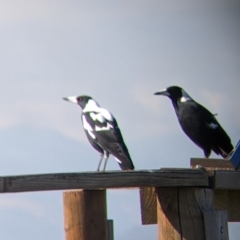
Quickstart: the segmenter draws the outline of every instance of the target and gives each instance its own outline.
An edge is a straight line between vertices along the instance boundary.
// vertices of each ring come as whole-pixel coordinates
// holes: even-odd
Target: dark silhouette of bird
[[[63,98],[63,99],[72,103],[78,104],[82,109],[82,113],[81,117],[84,130],[88,139],[91,144],[100,154],[100,160],[98,166],[97,171],[100,171],[100,167],[103,159],[105,159],[103,170],[104,172],[106,167],[109,154],[112,154],[120,166],[122,170],[133,170],[134,166],[127,148],[125,144],[116,120],[113,116],[107,109],[101,108],[97,102],[93,98],[89,96],[84,95],[79,97],[74,96],[68,97]]]
[[[223,158],[227,158],[232,152],[234,148],[233,147],[230,138],[218,122],[213,114],[204,107],[196,102],[181,88],[177,86],[171,86],[159,92],[156,92],[155,95],[161,95],[169,97],[171,100],[181,127],[185,134],[198,146],[203,150],[206,158],[210,156],[212,150],[218,155],[220,154]]]

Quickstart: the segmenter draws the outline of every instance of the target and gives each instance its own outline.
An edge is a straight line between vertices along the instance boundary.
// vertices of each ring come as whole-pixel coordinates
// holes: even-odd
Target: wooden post
[[[114,240],[114,233],[113,220],[109,219],[107,221],[107,240]]]
[[[144,187],[140,188],[140,197],[141,215],[142,225],[152,224],[156,224],[157,222],[157,213],[156,208],[157,210],[157,204],[156,197],[155,188],[151,187]]]
[[[238,190],[214,190],[214,206],[216,210],[226,210],[227,212],[228,222],[240,222],[240,210],[239,206],[240,200],[240,191]]]
[[[205,230],[206,236],[206,240],[210,240],[214,239],[219,240],[229,240],[228,232],[227,211],[222,211],[224,210],[220,211],[206,211],[204,212]]]
[[[106,240],[107,238],[106,200],[106,190],[81,190],[79,191],[71,191],[63,193],[64,210],[65,228],[65,234],[66,240]]]
[[[212,190],[204,189],[200,189],[192,187],[185,188],[179,187],[173,188],[156,188],[157,198],[157,214],[159,230],[159,240],[180,240],[184,239],[187,240],[206,240],[204,217],[203,211],[213,211],[213,194]]]

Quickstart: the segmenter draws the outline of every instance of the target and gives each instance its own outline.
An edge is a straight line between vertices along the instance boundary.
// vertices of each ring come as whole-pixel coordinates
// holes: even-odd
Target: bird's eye
[[[79,97],[78,100],[81,101],[84,99],[81,97]]]

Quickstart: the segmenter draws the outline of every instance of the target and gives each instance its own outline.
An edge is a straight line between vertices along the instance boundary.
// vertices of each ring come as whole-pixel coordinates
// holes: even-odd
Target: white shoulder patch
[[[183,102],[181,103],[186,102],[192,99],[182,96],[184,97],[182,97],[180,98],[180,102]]]
[[[192,99],[182,88],[182,97],[180,98],[180,102],[186,102],[190,100],[192,100]]]
[[[93,130],[89,123],[87,121],[84,115],[82,115],[83,125],[83,127],[93,139],[96,139],[95,135],[93,134]]]
[[[219,126],[218,125],[214,123],[209,123],[211,124],[207,124],[207,126],[213,129],[215,129]]]

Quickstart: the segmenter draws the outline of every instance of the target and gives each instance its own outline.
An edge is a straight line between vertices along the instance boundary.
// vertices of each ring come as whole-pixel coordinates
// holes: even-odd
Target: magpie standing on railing
[[[177,116],[179,122],[182,129],[189,138],[198,146],[203,150],[206,158],[210,156],[212,149],[216,154],[220,154],[223,158],[227,158],[232,152],[234,148],[233,147],[230,138],[221,126],[216,119],[214,115],[201,105],[196,102],[181,88],[177,86],[171,86],[159,92],[156,92],[155,95],[161,95],[169,97],[171,100]]]
[[[106,165],[110,154],[112,154],[120,166],[122,170],[133,170],[134,166],[127,148],[125,144],[116,120],[113,116],[107,109],[101,108],[97,102],[89,96],[77,96],[79,97],[74,96],[62,98],[65,100],[79,105],[82,109],[82,124],[85,132],[89,141],[94,148],[99,152],[101,157],[98,166],[97,171],[100,171],[100,166],[104,157],[105,161],[103,171],[105,171]]]

